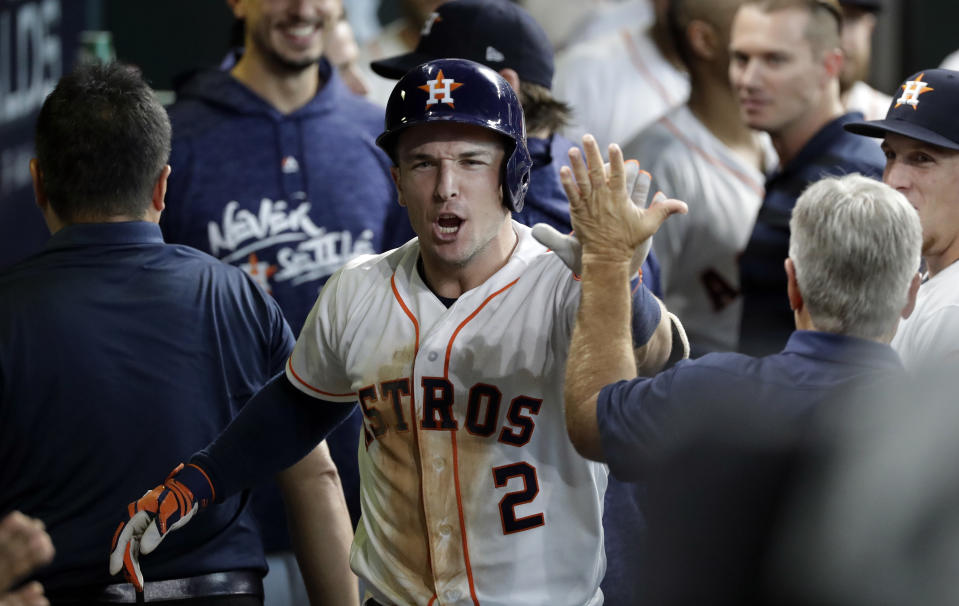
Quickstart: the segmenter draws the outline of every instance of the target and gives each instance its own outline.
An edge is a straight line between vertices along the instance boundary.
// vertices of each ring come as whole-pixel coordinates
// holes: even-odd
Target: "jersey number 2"
[[[515,506],[530,503],[534,500],[539,491],[538,481],[535,467],[523,462],[492,468],[495,486],[499,488],[505,487],[511,478],[521,478],[523,482],[523,489],[508,493],[500,500],[499,505],[504,534],[510,534],[527,530],[544,525],[544,515],[540,513],[520,518],[516,517]]]

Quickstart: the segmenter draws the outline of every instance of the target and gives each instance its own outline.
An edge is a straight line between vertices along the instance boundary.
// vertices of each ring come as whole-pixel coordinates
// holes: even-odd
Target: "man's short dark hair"
[[[747,0],[746,4],[757,5],[762,12],[768,13],[791,8],[796,8],[808,11],[810,17],[804,34],[817,54],[840,46],[840,34],[842,22],[842,12],[838,0]]]
[[[65,222],[87,221],[120,216],[142,217],[150,204],[153,188],[169,158],[171,141],[171,126],[166,112],[136,68],[117,63],[105,64],[83,64],[62,78],[43,104],[37,121],[35,142],[38,164],[47,198],[59,218]]]

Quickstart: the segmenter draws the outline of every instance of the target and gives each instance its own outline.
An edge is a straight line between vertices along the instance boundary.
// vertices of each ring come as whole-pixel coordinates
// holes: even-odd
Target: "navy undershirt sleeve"
[[[319,400],[300,391],[290,383],[283,372],[274,377],[252,397],[224,431],[208,446],[194,455],[191,461],[206,471],[215,490],[215,501],[219,502],[239,491],[254,486],[299,461],[315,447],[352,412],[355,403],[341,403]]]
[[[636,278],[631,281],[632,295],[632,323],[633,345],[635,349],[647,343],[655,331],[661,319],[661,309],[655,298],[648,288]]]

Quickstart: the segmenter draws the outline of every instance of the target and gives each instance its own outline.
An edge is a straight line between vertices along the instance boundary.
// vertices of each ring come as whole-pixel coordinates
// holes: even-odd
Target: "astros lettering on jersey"
[[[595,605],[603,602],[599,587],[605,568],[601,523],[602,499],[607,480],[607,467],[579,457],[567,437],[562,399],[565,361],[579,297],[579,284],[559,259],[531,238],[529,228],[513,222],[519,241],[507,264],[483,284],[463,294],[448,308],[429,290],[417,270],[419,246],[415,239],[393,252],[354,259],[328,281],[309,316],[287,367],[287,376],[301,391],[331,402],[359,401],[364,417],[364,434],[359,444],[362,514],[351,553],[351,565],[382,603],[430,605]]]

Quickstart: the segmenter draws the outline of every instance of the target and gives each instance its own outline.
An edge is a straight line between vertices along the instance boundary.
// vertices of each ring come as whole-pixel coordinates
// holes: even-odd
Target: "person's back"
[[[251,395],[282,368],[292,346],[292,336],[277,305],[243,273],[191,248],[164,244],[158,224],[169,174],[170,122],[150,89],[135,71],[121,65],[83,66],[63,78],[44,104],[37,122],[37,156],[30,165],[38,205],[52,234],[45,250],[0,275],[0,408],[3,436],[0,452],[0,510],[18,509],[44,520],[58,551],[52,565],[37,572],[53,598],[96,602],[105,591],[132,592],[131,585],[109,585],[104,533],[116,529],[109,520],[130,491],[142,489],[144,478],[135,467],[170,468],[187,452],[218,434]],[[265,566],[259,533],[246,506],[247,496],[241,494],[181,541],[190,554],[187,562],[167,560],[151,573],[150,580],[195,579],[194,584],[165,586],[177,597],[204,597],[216,593],[215,582],[256,600]]]
[[[55,561],[37,574],[51,595],[71,587],[109,584],[103,537],[113,532],[112,509],[188,454],[217,435],[258,387],[282,367],[293,340],[277,306],[241,272],[191,248],[164,245],[157,227],[146,222],[67,226],[55,234],[44,251],[0,275],[0,372],[2,380],[0,459],[0,510],[16,507],[44,520],[58,550]],[[177,540],[190,556],[172,561],[159,552],[150,578],[180,577],[232,569],[265,570],[262,546],[244,495]],[[138,432],[149,427],[149,440]]]

